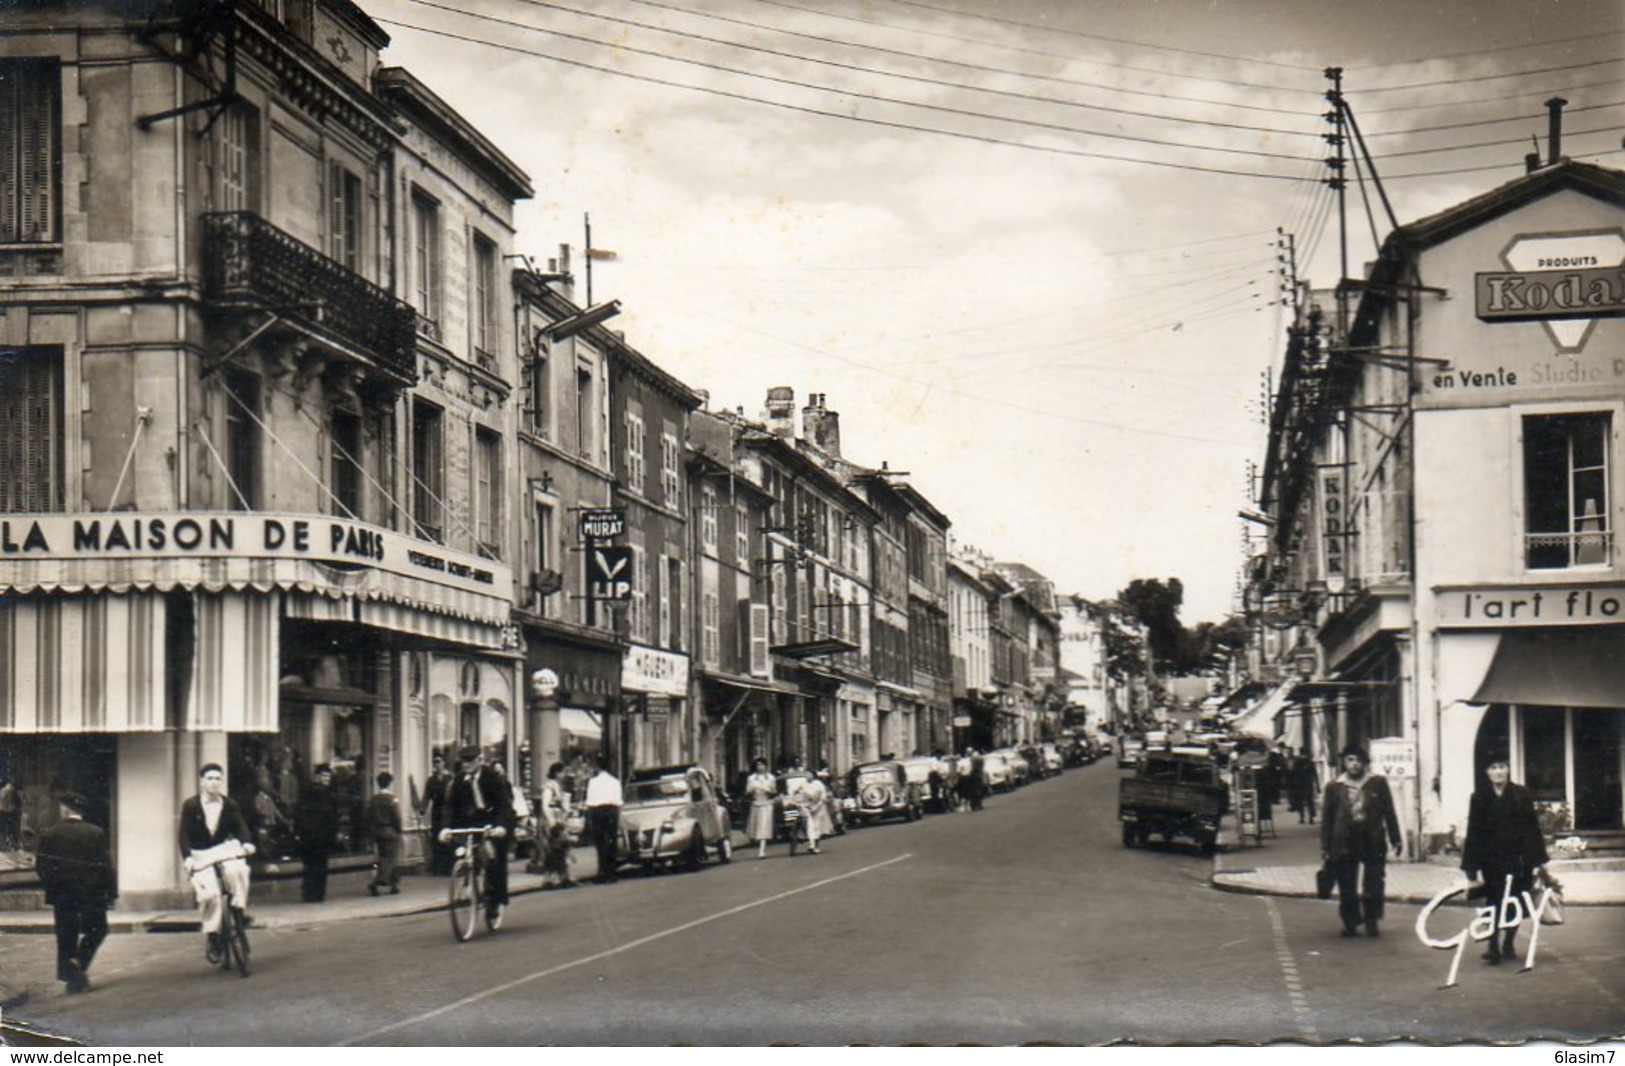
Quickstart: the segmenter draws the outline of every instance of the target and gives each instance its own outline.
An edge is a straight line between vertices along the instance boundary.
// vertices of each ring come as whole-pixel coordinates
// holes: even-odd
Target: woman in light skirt
[[[758,758],[754,761],[752,774],[747,779],[745,790],[750,802],[750,808],[746,828],[747,839],[756,842],[758,847],[758,858],[765,858],[767,844],[774,838],[774,810],[777,787],[776,779],[768,770],[766,759]]]

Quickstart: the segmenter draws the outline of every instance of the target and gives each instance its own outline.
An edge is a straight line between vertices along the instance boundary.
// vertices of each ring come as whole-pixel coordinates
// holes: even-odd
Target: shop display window
[[[1565,763],[1565,714],[1561,708],[1520,708],[1523,757],[1523,782],[1531,791],[1536,800],[1564,801],[1567,797]]]
[[[39,835],[58,821],[57,796],[67,792],[78,793],[87,800],[86,820],[106,828],[111,828],[116,739],[106,734],[8,736],[0,752],[0,875],[16,871],[31,871]]]
[[[370,793],[368,753],[372,745],[372,710],[361,705],[283,702],[278,734],[244,734],[231,736],[228,746],[228,788],[250,825],[262,862],[288,861],[299,853],[295,817],[301,792],[309,784],[315,767],[327,763],[333,771],[332,789],[339,801],[339,851],[360,852],[371,848],[363,808]]]

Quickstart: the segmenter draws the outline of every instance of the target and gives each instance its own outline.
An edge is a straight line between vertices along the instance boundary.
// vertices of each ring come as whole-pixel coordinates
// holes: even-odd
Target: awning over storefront
[[[70,597],[0,597],[0,734],[157,732],[165,729],[166,601],[161,595],[137,594],[125,596]]]
[[[482,621],[425,611],[417,608],[383,600],[363,600],[358,603],[358,620],[363,624],[434,640],[496,650],[504,648],[504,628]]]
[[[1230,723],[1230,732],[1270,738],[1276,734],[1275,718],[1286,705],[1296,682],[1290,679],[1279,683],[1260,699]]]
[[[1536,706],[1625,708],[1625,625],[1581,628],[1509,630],[1501,634],[1495,656],[1471,702]]]
[[[184,728],[195,731],[274,732],[278,729],[278,687],[280,659],[279,596],[254,593],[194,594],[196,648]]]
[[[585,710],[571,707],[562,707],[560,711],[560,729],[580,741],[595,742],[601,738],[603,730],[601,722],[598,717]]]

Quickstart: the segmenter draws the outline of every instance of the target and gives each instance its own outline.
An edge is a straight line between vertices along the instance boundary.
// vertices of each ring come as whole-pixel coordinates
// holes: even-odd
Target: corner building
[[[296,853],[288,817],[315,764],[332,764],[343,801],[342,850],[368,851],[360,810],[376,771],[394,771],[405,799],[425,780],[431,754],[474,742],[511,764],[517,701],[506,483],[512,472],[514,320],[497,278],[512,241],[512,202],[530,194],[528,178],[418,81],[378,63],[387,35],[347,0],[281,4],[13,4],[0,43],[0,141],[16,149],[1,156],[0,351],[0,773],[21,788],[20,839],[0,841],[0,889],[30,886],[32,842],[55,816],[55,795],[70,788],[91,797],[91,818],[110,827],[123,907],[174,906],[189,900],[174,844],[175,814],[204,762],[220,761],[269,861]]]

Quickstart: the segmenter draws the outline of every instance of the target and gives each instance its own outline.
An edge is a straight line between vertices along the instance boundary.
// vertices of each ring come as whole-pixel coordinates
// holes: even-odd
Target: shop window
[[[1565,712],[1560,708],[1537,708],[1519,708],[1522,722],[1523,781],[1537,800],[1563,801],[1567,797],[1565,763]]]
[[[0,348],[0,513],[52,512],[61,510],[64,493],[63,364],[60,350],[37,348]]]
[[[53,242],[59,240],[60,196],[60,108],[61,76],[58,61],[43,59],[11,59],[0,61],[0,243]]]
[[[1611,415],[1605,411],[1576,414],[1526,416],[1523,420],[1525,539],[1526,566],[1530,569],[1556,569],[1609,563],[1613,554],[1610,496],[1609,448]]]
[[[39,835],[60,819],[57,797],[71,790],[87,800],[86,820],[109,829],[113,824],[113,784],[115,773],[114,737],[104,734],[67,734],[44,736],[8,735],[0,749],[0,872],[32,869]]]

